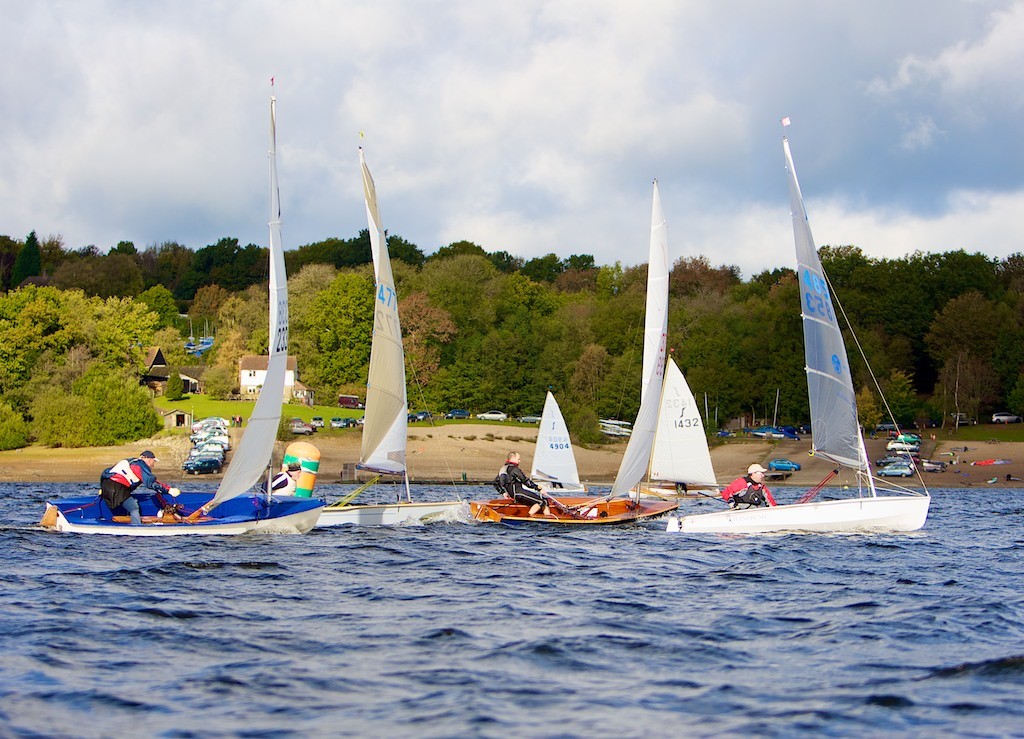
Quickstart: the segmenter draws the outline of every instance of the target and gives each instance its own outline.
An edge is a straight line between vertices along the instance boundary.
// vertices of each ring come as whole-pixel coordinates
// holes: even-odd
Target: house
[[[169,368],[159,346],[152,346],[146,348],[146,356],[144,360],[144,370],[139,383],[150,388],[158,396],[164,392],[169,375]]]
[[[270,356],[254,356],[250,355],[241,357],[239,361],[239,392],[242,398],[254,397],[258,394],[264,383]],[[297,373],[297,362],[295,356],[289,355],[287,359],[283,398],[283,402],[288,403],[295,396],[296,386],[298,382]]]

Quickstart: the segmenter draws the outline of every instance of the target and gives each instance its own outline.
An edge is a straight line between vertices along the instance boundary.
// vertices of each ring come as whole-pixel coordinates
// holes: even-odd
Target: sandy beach
[[[434,427],[415,425],[409,428],[408,463],[412,482],[490,482],[509,450],[521,451],[524,469],[529,470],[537,428],[494,424],[450,424]],[[185,480],[215,481],[219,475],[185,476],[180,469],[190,447],[186,436],[162,435],[151,440],[118,447],[97,447],[78,449],[56,449],[34,446],[19,450],[0,452],[0,482],[96,482],[101,470],[120,459],[151,448],[160,459],[155,469],[158,478],[169,483],[181,483]],[[1019,487],[1024,479],[1024,443],[966,442],[966,452],[963,443],[925,440],[921,456],[949,462],[960,461],[942,473],[925,473],[929,487]],[[809,455],[810,439],[769,441],[750,438],[731,438],[713,446],[712,457],[719,483],[725,484],[745,472],[747,466],[755,461],[766,466],[771,458],[783,457],[799,463],[803,468],[784,479],[772,480],[771,486],[810,486],[820,481],[831,468],[825,461]],[[361,435],[358,429],[335,432],[320,432],[308,438],[321,452],[320,481],[331,483],[349,481],[352,468],[359,455]],[[582,480],[605,485],[613,480],[626,445],[624,441],[574,449]],[[873,461],[885,456],[885,439],[868,440],[868,455]],[[830,484],[839,485],[850,484],[853,476],[843,472]],[[1009,459],[1009,464],[991,465],[970,464],[989,459]],[[288,443],[279,442],[278,457]],[[233,444],[241,430],[232,429]],[[915,485],[916,477],[904,481]]]

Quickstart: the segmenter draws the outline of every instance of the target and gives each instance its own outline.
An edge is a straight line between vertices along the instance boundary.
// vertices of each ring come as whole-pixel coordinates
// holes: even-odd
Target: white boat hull
[[[720,533],[749,534],[783,532],[916,531],[924,526],[930,503],[930,496],[926,495],[869,497],[724,511],[714,513],[670,518],[666,531],[685,533]]]
[[[462,501],[443,501],[439,502],[405,503],[361,505],[347,505],[339,508],[325,507],[320,513],[316,528],[320,528],[349,525],[397,525],[460,521],[469,519],[468,505]]]

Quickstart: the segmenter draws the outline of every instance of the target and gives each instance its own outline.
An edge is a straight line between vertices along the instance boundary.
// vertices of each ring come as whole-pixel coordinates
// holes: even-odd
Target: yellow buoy
[[[312,497],[312,493],[317,477],[321,455],[319,449],[311,443],[303,441],[297,441],[290,444],[286,449],[283,461],[285,465],[296,463],[300,464],[301,470],[300,475],[296,483],[295,496],[307,498]]]

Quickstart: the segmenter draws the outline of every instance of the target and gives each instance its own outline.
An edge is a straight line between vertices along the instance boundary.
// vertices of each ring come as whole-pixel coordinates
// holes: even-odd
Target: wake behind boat
[[[795,531],[830,532],[865,531],[914,531],[924,526],[930,503],[930,496],[873,477],[865,448],[845,345],[827,280],[814,244],[788,141],[784,136],[783,143],[789,186],[798,269],[812,433],[812,454],[855,472],[857,483],[853,488],[858,497],[814,502],[813,498],[829,478],[794,504],[742,509],[669,519],[668,531],[742,534]]]
[[[153,496],[138,496],[142,523],[133,525],[127,515],[118,515],[121,509],[111,511],[99,496],[94,496],[48,501],[41,525],[63,532],[136,536],[235,535],[252,531],[302,533],[311,529],[319,517],[324,502],[315,499],[289,496],[280,497],[252,490],[270,468],[282,408],[288,343],[287,281],[281,237],[281,215],[276,166],[276,100],[272,97],[270,103],[271,126],[269,159],[270,164],[269,332],[270,342],[267,374],[252,414],[227,473],[215,493],[184,493],[173,500],[183,508],[180,513],[162,515]],[[270,490],[269,479],[264,489]]]

